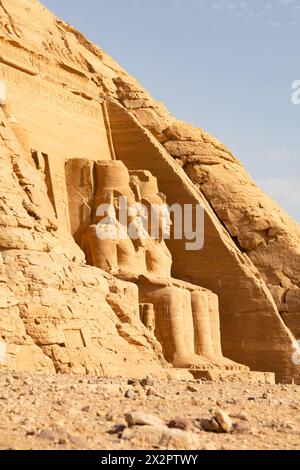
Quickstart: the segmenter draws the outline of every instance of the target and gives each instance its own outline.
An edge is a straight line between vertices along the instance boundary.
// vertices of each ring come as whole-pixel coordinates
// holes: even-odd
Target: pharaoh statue
[[[148,171],[129,171],[121,161],[96,162],[96,184],[94,200],[94,210],[92,223],[83,235],[82,246],[86,254],[87,262],[104,270],[121,279],[136,283],[139,289],[139,296],[141,319],[149,329],[153,331],[162,346],[165,359],[177,368],[182,368],[206,370],[215,368],[233,370],[248,369],[223,357],[221,345],[218,297],[210,291],[184,281],[175,279],[171,276],[172,257],[165,242],[165,237],[171,229],[171,219],[166,207],[166,199],[158,190],[157,179]],[[155,217],[158,226],[154,237],[149,235],[149,225],[153,222],[150,217]],[[127,217],[121,216],[120,201],[126,201],[129,209]],[[147,208],[147,220],[142,213]]]

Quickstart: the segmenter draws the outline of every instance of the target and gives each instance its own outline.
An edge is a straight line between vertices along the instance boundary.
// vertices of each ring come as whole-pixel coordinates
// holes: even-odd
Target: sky
[[[204,129],[222,141],[239,159],[259,185],[281,204],[280,205],[300,223],[300,99],[292,99],[293,92],[292,83],[300,79],[300,0],[84,0],[42,0],[43,4],[58,16],[72,24],[109,54],[147,89],[153,97],[163,102],[176,117]]]

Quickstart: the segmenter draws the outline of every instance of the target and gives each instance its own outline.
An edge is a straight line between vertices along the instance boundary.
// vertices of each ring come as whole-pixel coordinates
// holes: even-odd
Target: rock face
[[[219,369],[248,370],[223,358],[225,356],[254,370],[275,372],[278,381],[300,381],[299,366],[293,364],[294,342],[300,332],[300,231],[298,226],[254,184],[239,162],[223,145],[203,131],[176,120],[112,59],[73,28],[55,17],[36,0],[1,0],[0,5],[0,194],[0,338],[1,366],[14,369],[139,376],[150,373],[162,376],[169,374],[172,366],[202,370],[203,358]],[[130,176],[126,191],[142,177],[157,182],[157,189],[165,194],[168,204],[200,204],[205,210],[204,248],[197,251],[186,251],[186,239],[167,241],[160,267],[163,275],[152,269],[152,281],[159,280],[160,289],[175,289],[180,299],[201,291],[201,302],[205,304],[201,327],[197,327],[196,314],[191,312],[185,349],[202,360],[201,365],[174,359],[174,343],[183,341],[181,328],[162,321],[161,305],[168,305],[143,283],[145,276],[149,278],[149,267],[131,270],[119,248],[114,264],[102,245],[94,251],[89,234],[96,222],[95,210],[109,177],[101,178],[98,168],[121,168]],[[111,192],[121,192],[119,183],[115,181],[109,185]],[[157,245],[151,257],[152,265],[158,249]],[[208,330],[214,338],[208,342]],[[187,325],[187,314],[181,320]]]

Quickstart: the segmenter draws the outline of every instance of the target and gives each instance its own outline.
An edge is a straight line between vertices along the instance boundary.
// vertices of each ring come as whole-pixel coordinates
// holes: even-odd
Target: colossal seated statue
[[[89,264],[96,266],[124,280],[136,283],[139,289],[141,319],[149,329],[153,330],[163,349],[164,356],[174,367],[206,370],[216,368],[234,370],[249,370],[245,367],[223,357],[221,345],[218,297],[210,291],[182,280],[174,279],[171,274],[172,257],[165,242],[165,237],[170,235],[171,227],[171,220],[164,195],[159,192],[156,178],[148,171],[129,171],[121,161],[96,162],[96,182],[92,223],[83,235],[82,244]],[[122,210],[126,200],[128,211],[125,218]],[[154,228],[155,235],[149,230]]]

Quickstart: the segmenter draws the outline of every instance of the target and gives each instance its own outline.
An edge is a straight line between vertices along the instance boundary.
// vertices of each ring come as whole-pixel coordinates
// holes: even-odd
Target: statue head
[[[143,245],[143,240],[150,238],[160,240],[169,238],[172,224],[167,204],[165,195],[159,192],[157,180],[149,171],[138,170],[136,171],[128,171],[125,165],[120,161],[101,161],[95,163],[96,179],[95,206],[95,212],[94,223],[99,223],[105,216],[107,225],[112,224],[118,224],[126,230],[127,236],[135,241],[140,241]],[[107,204],[107,209],[98,211],[105,206]]]
[[[125,165],[120,161],[104,161],[95,163],[96,173],[95,212],[94,223],[99,224],[109,233],[116,233],[104,227],[113,226],[118,227],[118,233],[121,233],[123,238],[131,238],[137,246],[143,245],[142,240],[146,239],[148,235],[145,231],[143,212],[141,204],[139,190],[137,186],[131,184],[129,173]]]
[[[125,165],[120,161],[100,161],[95,163],[96,190],[95,193],[95,214],[99,207],[106,204],[111,206],[108,211],[111,218],[114,212],[118,219],[122,198],[126,199],[128,207],[136,202],[134,194],[130,186],[130,180],[128,171]],[[99,221],[96,214],[95,218],[95,222]]]
[[[166,239],[170,238],[172,223],[169,210],[166,201],[166,197],[163,193],[159,192],[157,180],[149,171],[130,171],[130,177],[131,187],[136,189],[134,190],[139,196],[143,210],[146,214],[147,220],[146,224],[149,235],[155,239]]]

